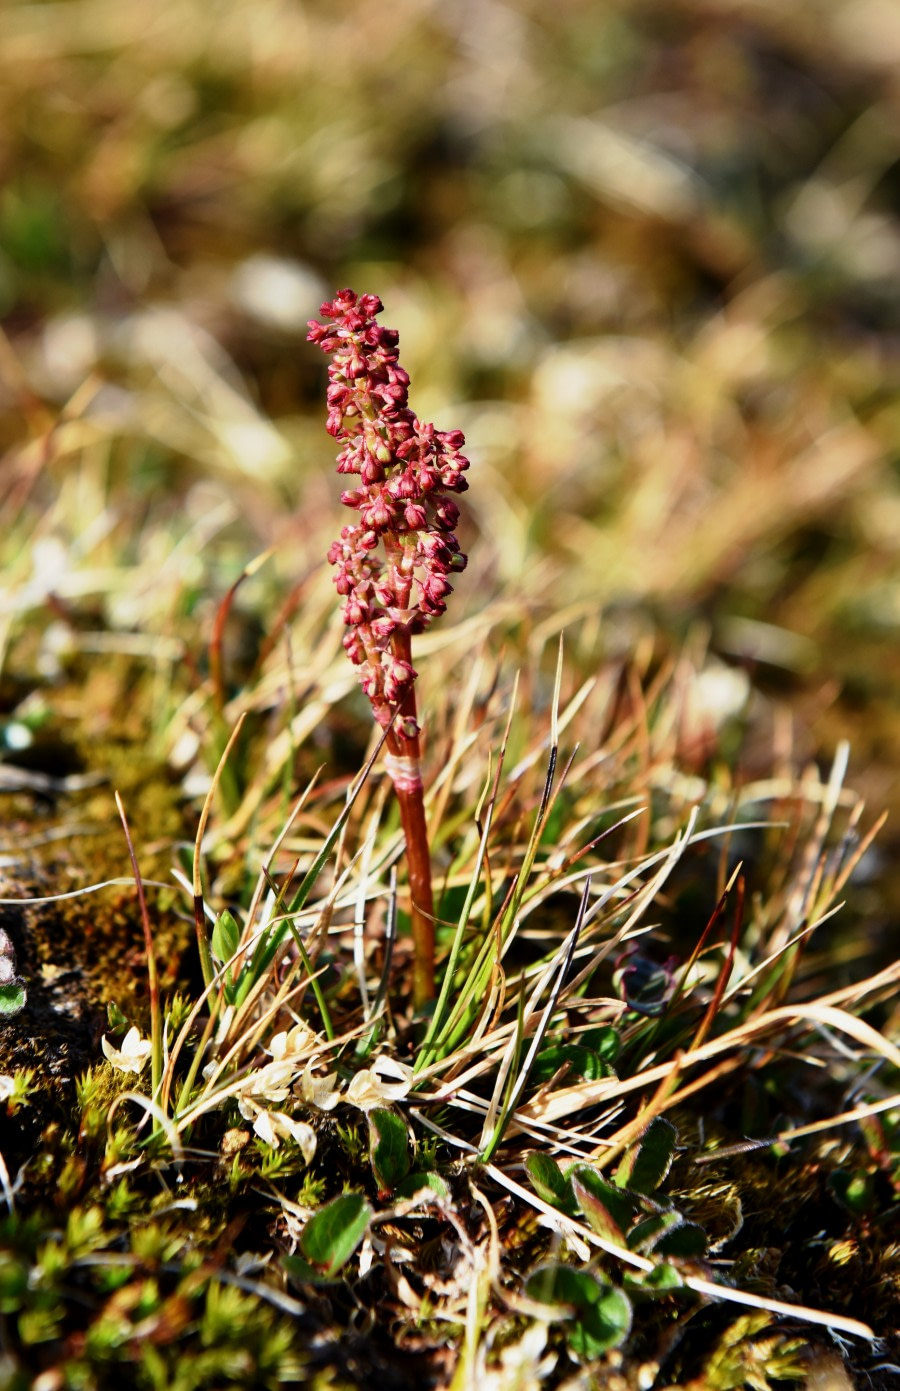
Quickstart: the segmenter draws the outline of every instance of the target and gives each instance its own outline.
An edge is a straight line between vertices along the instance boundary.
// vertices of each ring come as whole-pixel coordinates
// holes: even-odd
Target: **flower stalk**
[[[386,767],[396,792],[406,844],[414,947],[413,999],[419,1009],[434,997],[434,915],[430,860],[421,771],[421,745],[411,652],[412,638],[445,610],[451,576],[467,564],[455,534],[460,510],[449,494],[465,491],[468,461],[460,452],[465,440],[460,431],[443,432],[421,422],[408,405],[409,377],[398,361],[398,333],[376,321],[384,306],[376,295],[358,295],[348,288],[320,307],[324,322],[310,321],[308,338],[330,356],[327,430],[341,443],[337,471],[359,480],[341,494],[343,503],[357,512],[357,522],[345,526],[327,554],[336,569],[335,584],[343,600],[344,647],[355,666],[377,723],[386,731]]]

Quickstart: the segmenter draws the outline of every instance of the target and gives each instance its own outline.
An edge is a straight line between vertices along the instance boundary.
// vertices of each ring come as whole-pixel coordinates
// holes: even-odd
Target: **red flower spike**
[[[344,289],[320,307],[324,322],[310,321],[308,338],[330,356],[327,429],[342,445],[337,464],[339,474],[355,474],[360,484],[343,492],[342,501],[358,513],[359,525],[345,527],[327,555],[337,569],[335,584],[344,601],[345,646],[380,724],[387,725],[407,699],[416,674],[397,650],[398,637],[421,631],[444,609],[451,587],[446,574],[463,570],[466,561],[453,534],[460,513],[447,494],[465,491],[468,461],[460,452],[465,438],[459,430],[441,431],[420,422],[408,404],[409,376],[398,362],[398,333],[377,323],[383,306],[379,297]],[[401,738],[414,739],[418,729],[407,709],[397,727]]]

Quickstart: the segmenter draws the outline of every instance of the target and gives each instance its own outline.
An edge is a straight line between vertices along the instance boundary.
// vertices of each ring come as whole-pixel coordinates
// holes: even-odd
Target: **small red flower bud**
[[[441,527],[449,531],[453,530],[457,524],[459,517],[459,507],[450,499],[443,498],[436,504],[436,520]]]
[[[359,297],[358,303],[360,311],[368,318],[373,318],[383,311],[383,304],[380,298],[376,295],[368,293]],[[352,294],[352,291],[347,291],[346,294]]]
[[[343,621],[347,626],[357,627],[362,623],[367,621],[369,617],[369,607],[354,598],[350,598],[344,607],[343,614]]]
[[[365,649],[356,632],[354,631],[349,631],[342,637],[342,643],[351,661],[357,665],[361,665],[366,659]]]
[[[389,529],[394,515],[393,510],[387,504],[382,496],[376,496],[374,500],[360,509],[361,519],[364,525],[378,531],[382,532]]]
[[[442,600],[451,590],[451,586],[442,575],[435,573],[429,573],[421,582],[421,592],[432,603]]]

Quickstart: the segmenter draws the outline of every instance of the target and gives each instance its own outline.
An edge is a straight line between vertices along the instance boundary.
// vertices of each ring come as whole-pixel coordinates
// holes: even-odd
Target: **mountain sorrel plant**
[[[421,753],[410,639],[445,609],[451,586],[448,576],[467,564],[454,532],[460,512],[448,493],[465,491],[468,460],[459,452],[465,441],[461,431],[442,432],[420,421],[408,405],[409,376],[398,362],[398,333],[376,322],[384,306],[379,298],[345,289],[320,307],[326,322],[310,321],[308,338],[330,356],[327,430],[343,444],[338,457],[338,473],[359,475],[359,484],[342,492],[342,501],[360,514],[357,523],[345,525],[327,556],[336,569],[335,584],[344,601],[345,649],[360,672],[360,681],[387,742],[386,767],[396,790],[406,842],[414,945],[413,1001],[418,1008],[434,997],[434,912],[420,761]]]

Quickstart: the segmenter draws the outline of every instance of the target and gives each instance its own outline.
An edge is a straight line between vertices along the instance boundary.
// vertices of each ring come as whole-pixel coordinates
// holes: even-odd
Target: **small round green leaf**
[[[535,1061],[530,1080],[534,1084],[542,1084],[548,1082],[562,1067],[567,1066],[569,1077],[579,1077],[590,1081],[611,1075],[613,1069],[597,1052],[577,1043],[556,1043],[542,1050]]]
[[[618,1030],[610,1025],[593,1027],[579,1035],[579,1043],[595,1052],[605,1063],[611,1065],[615,1063],[621,1051],[621,1040]]]
[[[552,1157],[541,1152],[535,1152],[526,1158],[525,1167],[537,1195],[546,1202],[560,1210],[574,1216],[578,1210],[568,1178],[563,1175],[558,1164]]]
[[[635,1224],[628,1233],[628,1246],[630,1250],[646,1254],[652,1251],[666,1235],[683,1225],[683,1218],[674,1208],[663,1212],[652,1214]]]
[[[374,1108],[369,1114],[369,1129],[370,1157],[373,1171],[380,1193],[391,1193],[406,1177],[410,1169],[409,1146],[409,1132],[405,1121],[399,1114],[385,1108]]]
[[[559,1318],[565,1322],[565,1335],[571,1349],[578,1356],[589,1359],[621,1344],[630,1330],[632,1318],[631,1304],[623,1291],[600,1281],[592,1272],[562,1265],[550,1265],[537,1269],[526,1282],[526,1290],[530,1297],[542,1303],[563,1306]]]
[[[871,1175],[862,1170],[854,1171],[838,1168],[829,1177],[828,1186],[838,1202],[856,1216],[863,1216],[873,1207],[874,1187]]]
[[[625,1274],[623,1282],[627,1292],[635,1300],[646,1300],[669,1294],[684,1288],[682,1276],[675,1266],[662,1261],[648,1272],[639,1272],[633,1271]]]
[[[668,1173],[673,1159],[677,1138],[677,1130],[665,1117],[657,1116],[650,1123],[638,1142],[628,1148],[616,1172],[616,1183],[621,1187],[627,1187],[639,1193],[650,1194],[658,1188]]]
[[[686,1222],[665,1235],[655,1246],[654,1254],[691,1259],[702,1258],[707,1254],[708,1242],[705,1231],[698,1224]]]
[[[567,1173],[579,1208],[594,1231],[605,1239],[624,1246],[624,1234],[628,1229],[638,1209],[635,1201],[620,1189],[606,1180],[587,1164],[577,1164]]]
[[[300,1237],[300,1250],[307,1261],[323,1278],[332,1278],[351,1257],[359,1245],[367,1231],[372,1211],[363,1194],[355,1190],[343,1194],[328,1203],[311,1218]]]
[[[27,1001],[27,992],[24,982],[19,978],[15,978],[11,981],[0,986],[0,1016],[10,1017],[21,1012]]]
[[[397,1198],[410,1198],[426,1189],[432,1192],[441,1199],[450,1199],[450,1187],[441,1175],[433,1171],[420,1171],[409,1174],[397,1187],[396,1194]]]

